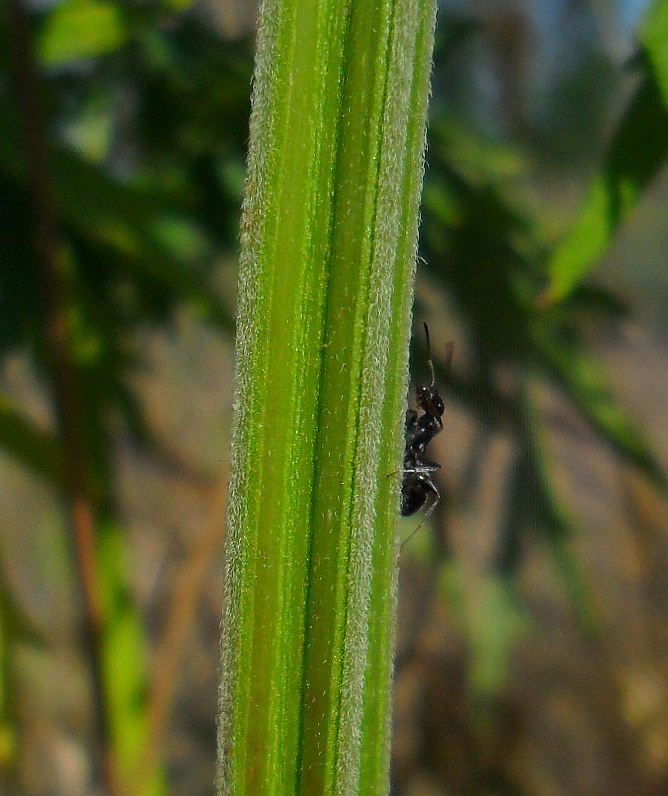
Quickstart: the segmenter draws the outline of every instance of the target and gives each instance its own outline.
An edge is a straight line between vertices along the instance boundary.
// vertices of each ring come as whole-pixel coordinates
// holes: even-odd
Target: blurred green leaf
[[[12,659],[13,646],[16,642],[16,620],[15,609],[11,587],[6,582],[6,572],[0,567],[0,770],[4,773],[10,770],[15,765],[18,751],[19,727],[19,719],[16,708],[15,699],[16,690],[14,682]]]
[[[61,446],[54,434],[39,429],[31,422],[7,399],[0,396],[0,448],[8,455],[45,479],[51,485],[62,486],[63,456]]]
[[[162,192],[141,191],[113,180],[101,168],[61,149],[54,157],[54,171],[60,208],[64,220],[80,235],[84,235],[89,244],[100,249],[98,257],[104,261],[104,251],[108,254],[107,265],[115,265],[121,273],[135,281],[143,280],[165,289],[164,299],[165,307],[190,300],[205,308],[211,320],[226,328],[231,328],[230,315],[208,284],[203,270],[191,258],[202,256],[205,239],[187,218],[181,201]]]
[[[595,632],[598,622],[595,610],[595,600],[581,559],[571,543],[576,526],[554,486],[556,482],[552,470],[552,458],[547,443],[547,430],[540,420],[538,408],[539,400],[536,394],[543,388],[539,380],[531,379],[522,391],[524,414],[527,424],[524,455],[529,473],[529,490],[523,496],[527,510],[533,515],[532,520],[542,532],[551,560],[565,588],[570,602],[583,629],[589,633]]]
[[[191,220],[181,199],[162,192],[137,189],[114,180],[100,167],[64,149],[58,149],[53,156],[56,195],[65,230],[70,233],[78,265],[83,268],[82,278],[97,286],[100,301],[109,302],[107,310],[119,302],[128,310],[134,305],[122,298],[135,298],[135,318],[123,317],[124,325],[148,320],[147,310],[160,308],[159,314],[163,319],[175,305],[191,300],[215,324],[229,330],[233,325],[230,313],[209,283],[205,269],[197,264],[209,257],[209,241],[199,226]],[[0,210],[7,203],[6,218],[16,219],[0,239],[0,255],[7,264],[0,277],[6,314],[0,320],[0,332],[5,331],[0,343],[15,342],[18,332],[37,323],[35,279],[25,184],[21,185],[20,167],[15,163],[5,190],[0,193]],[[25,293],[25,300],[15,300]],[[4,183],[0,173],[0,190]]]
[[[165,7],[173,11],[179,12],[183,11],[187,9],[193,4],[194,0],[163,0]]]
[[[542,346],[553,373],[574,403],[603,439],[624,459],[637,468],[659,488],[664,489],[667,483],[665,474],[653,455],[640,428],[633,422],[624,408],[615,398],[604,376],[600,363],[577,347],[564,341],[558,344],[544,336]]]
[[[551,457],[546,444],[546,429],[540,420],[537,408],[539,401],[532,393],[542,387],[538,380],[531,380],[520,389],[522,409],[518,416],[519,427],[514,430],[518,445],[514,459],[508,468],[503,515],[494,569],[510,584],[516,578],[518,569],[524,560],[524,539],[528,535],[542,539],[553,565],[565,588],[570,602],[584,630],[592,633],[597,625],[593,609],[593,597],[578,555],[571,547],[575,526],[553,486],[555,482],[551,472]]]
[[[137,784],[134,779],[148,740],[148,724],[147,711],[148,683],[145,629],[142,616],[132,596],[129,585],[128,546],[125,533],[111,518],[99,522],[99,567],[105,605],[105,624],[102,642],[106,683],[114,746],[121,774],[128,783]],[[162,773],[158,767],[139,789],[131,788],[139,796],[158,796],[167,792]]]
[[[662,92],[664,105],[668,107],[668,0],[657,0],[651,5],[640,30],[640,37],[645,46],[647,54],[653,65],[657,82]]]
[[[61,66],[83,59],[93,57],[115,50],[125,42],[128,32],[118,4],[91,0],[67,0],[47,14],[42,24],[38,41],[38,50],[39,58],[45,66]]]
[[[526,172],[526,162],[518,151],[509,146],[474,133],[468,126],[449,120],[446,124],[444,119],[438,117],[432,120],[430,128],[430,141],[435,142],[447,152],[452,165],[456,165],[458,171],[471,181],[498,182],[509,177],[516,177]]]
[[[614,233],[635,206],[643,192],[664,164],[668,150],[668,115],[656,72],[650,60],[645,57],[640,59],[643,70],[642,82],[616,133],[601,172],[591,184],[582,210],[569,233],[555,251],[549,265],[550,286],[544,298],[547,303],[562,300],[598,262],[610,244]]]
[[[36,288],[38,267],[30,235],[30,213],[26,193],[20,190],[0,173],[0,215],[2,230],[0,237],[0,354],[19,346],[39,327],[43,313],[39,292]]]
[[[520,636],[530,628],[529,618],[518,598],[516,591],[507,579],[492,574],[480,578],[474,591],[475,597],[469,606],[468,627],[472,658],[471,669],[471,682],[478,697],[484,699],[499,695],[507,677],[511,655]]]

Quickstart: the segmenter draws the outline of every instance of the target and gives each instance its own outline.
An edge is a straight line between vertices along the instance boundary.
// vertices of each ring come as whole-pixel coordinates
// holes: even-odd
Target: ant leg
[[[401,544],[399,551],[400,556],[406,545],[418,532],[427,521],[438,505],[440,504],[441,498],[440,494],[431,479],[427,480],[422,481],[424,485],[433,496],[433,500],[431,504],[427,509],[421,520],[417,526]]]
[[[425,460],[413,467],[404,468],[387,473],[386,478],[398,475],[399,473],[406,474],[415,474],[428,475],[441,469],[441,464],[427,460]]]
[[[407,473],[420,474],[426,476],[436,472],[442,468],[441,464],[425,459],[426,460],[421,460],[412,467],[405,467],[399,472]]]

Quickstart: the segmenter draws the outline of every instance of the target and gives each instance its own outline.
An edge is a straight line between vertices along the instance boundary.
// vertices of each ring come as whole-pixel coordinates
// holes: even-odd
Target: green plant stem
[[[407,355],[435,6],[432,0],[283,0],[267,0],[261,11],[242,240],[237,340],[236,396],[228,522],[226,603],[223,632],[219,730],[219,792],[226,794],[290,793],[345,794],[386,792],[388,781],[391,670],[396,582],[395,526],[407,380]]]

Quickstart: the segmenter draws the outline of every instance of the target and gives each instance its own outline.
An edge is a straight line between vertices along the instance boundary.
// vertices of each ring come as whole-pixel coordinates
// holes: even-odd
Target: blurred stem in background
[[[32,230],[38,266],[39,289],[43,311],[44,344],[49,358],[53,401],[62,448],[64,468],[63,497],[66,505],[82,613],[81,644],[90,670],[93,693],[93,743],[94,779],[110,794],[118,796],[122,793],[113,761],[113,748],[103,661],[103,641],[105,621],[96,547],[97,512],[93,495],[94,476],[87,447],[80,381],[72,354],[73,343],[72,322],[74,310],[69,282],[74,265],[62,239],[49,162],[49,150],[41,89],[33,56],[28,22],[21,0],[9,0],[16,90],[22,125],[22,136],[32,214]]]

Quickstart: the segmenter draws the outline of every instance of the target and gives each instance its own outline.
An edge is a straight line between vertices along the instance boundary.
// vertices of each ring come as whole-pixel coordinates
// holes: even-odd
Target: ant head
[[[445,410],[444,401],[437,389],[432,385],[427,387],[418,384],[416,392],[416,401],[419,408],[432,418],[440,420]]]

